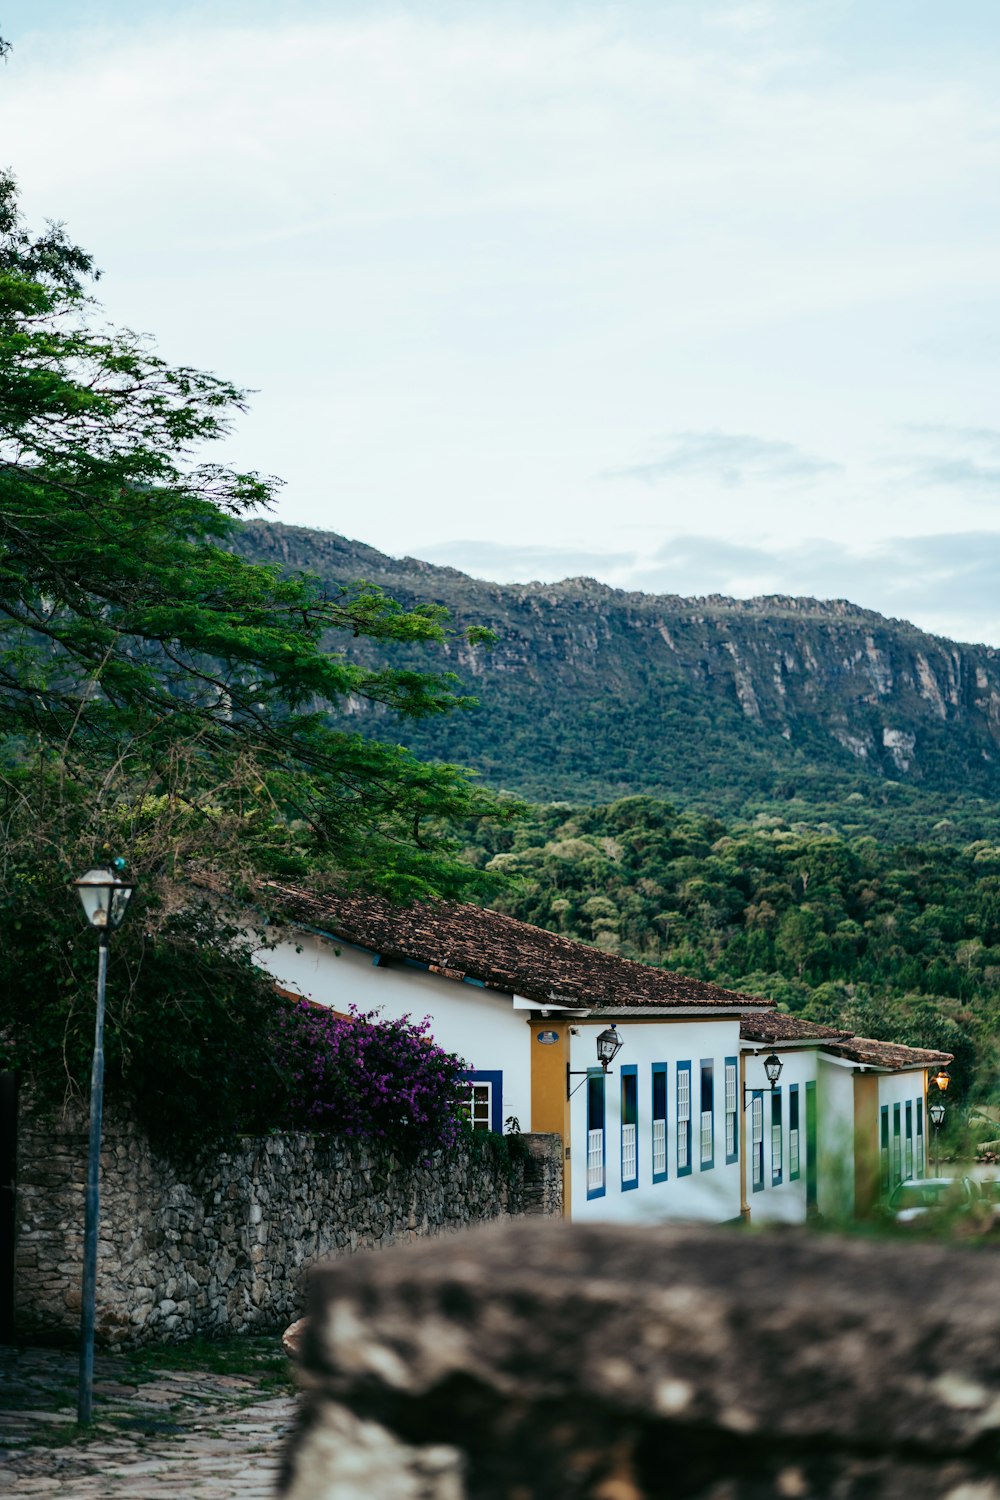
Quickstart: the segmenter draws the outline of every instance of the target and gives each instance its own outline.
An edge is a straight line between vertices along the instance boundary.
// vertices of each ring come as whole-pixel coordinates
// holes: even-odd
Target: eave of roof
[[[741,1039],[764,1043],[775,1042],[817,1042],[829,1040],[846,1040],[854,1035],[850,1031],[807,1021],[778,1011],[766,1014],[748,1015],[741,1018]]]
[[[747,1015],[741,1018],[740,1039],[763,1045],[813,1045],[832,1056],[880,1071],[895,1072],[947,1064],[953,1061],[953,1055],[935,1050],[914,1048],[901,1044],[857,1037],[852,1032],[810,1022],[777,1011],[766,1015]]]
[[[867,1038],[852,1037],[841,1041],[822,1044],[823,1050],[860,1065],[890,1072],[903,1071],[947,1064],[953,1062],[953,1054],[936,1050],[915,1048],[899,1044]]]

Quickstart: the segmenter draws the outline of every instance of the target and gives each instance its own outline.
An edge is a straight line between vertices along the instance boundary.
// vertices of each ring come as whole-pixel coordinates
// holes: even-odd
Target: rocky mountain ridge
[[[450,642],[446,662],[481,700],[479,711],[407,728],[404,738],[416,751],[469,763],[489,780],[537,798],[608,798],[642,791],[692,800],[710,786],[748,797],[842,794],[853,778],[901,781],[928,788],[993,797],[1000,789],[1000,654],[992,648],[954,643],[842,600],[657,596],[619,590],[590,578],[504,586],[412,558],[396,559],[333,533],[264,522],[245,525],[235,547],[253,560],[312,570],[333,586],[366,578],[406,603],[430,599],[446,604],[458,625],[489,625],[498,637],[491,650]]]

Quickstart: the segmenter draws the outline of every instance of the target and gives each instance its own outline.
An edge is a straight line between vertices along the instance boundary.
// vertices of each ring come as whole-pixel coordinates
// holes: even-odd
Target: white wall
[[[571,1154],[572,1216],[573,1220],[655,1223],[669,1218],[719,1222],[738,1217],[740,1210],[739,1162],[725,1163],[725,1058],[739,1055],[739,1026],[737,1017],[706,1018],[680,1022],[624,1017],[617,1025],[624,1044],[606,1081],[606,1183],[604,1196],[587,1199],[587,1084],[583,1078],[573,1077],[572,1086],[581,1085],[571,1100]],[[638,1188],[623,1191],[621,1168],[621,1066],[637,1065],[638,1103]],[[652,1182],[652,1063],[667,1062],[667,1180]],[[676,1063],[691,1062],[691,1172],[678,1177],[676,1145]],[[709,1057],[714,1063],[714,1167],[703,1171],[700,1162],[700,1063]],[[571,1068],[583,1070],[596,1066],[595,1037],[609,1022],[579,1023],[570,1048]],[[738,1086],[737,1082],[737,1143],[740,1143]]]
[[[842,1065],[820,1055],[818,1070],[817,1101],[819,1163],[818,1182],[818,1208],[821,1214],[837,1219],[853,1218],[855,1181],[854,1170],[854,1068]]]
[[[933,1129],[925,1115],[924,1122],[925,1158],[923,1174],[918,1171],[916,1131],[916,1102],[924,1099],[925,1072],[922,1068],[909,1071],[878,1076],[878,1097],[879,1131],[881,1127],[881,1108],[888,1105],[889,1127],[890,1161],[893,1147],[893,1105],[900,1103],[901,1147],[903,1161],[902,1176],[932,1175],[932,1147]],[[913,1119],[913,1171],[907,1174],[905,1151],[905,1102],[911,1102]],[[893,1184],[896,1177],[890,1177]]]
[[[501,1118],[516,1114],[523,1131],[531,1130],[530,1050],[532,1034],[524,1011],[514,1011],[511,997],[462,981],[455,981],[406,964],[376,965],[369,952],[303,931],[272,949],[261,949],[254,958],[284,988],[339,1011],[347,1011],[352,1004],[365,1011],[377,1010],[393,1020],[407,1014],[417,1021],[429,1015],[431,1033],[442,1048],[463,1057],[470,1068],[502,1072]]]
[[[747,1198],[753,1223],[766,1222],[800,1223],[806,1220],[807,1144],[806,1119],[806,1083],[817,1079],[818,1058],[816,1048],[782,1050],[780,1046],[762,1048],[758,1056],[746,1054],[745,1075],[747,1091],[762,1090],[764,1186],[759,1190],[754,1190],[750,1155],[752,1112],[748,1106],[743,1116],[744,1128],[743,1135],[747,1164]],[[772,1097],[763,1066],[764,1060],[773,1049],[784,1063],[777,1088],[780,1100],[782,1132],[782,1157],[780,1163],[780,1183],[775,1184],[772,1150]],[[799,1166],[797,1179],[792,1179],[790,1152],[790,1088],[798,1084],[799,1136]]]

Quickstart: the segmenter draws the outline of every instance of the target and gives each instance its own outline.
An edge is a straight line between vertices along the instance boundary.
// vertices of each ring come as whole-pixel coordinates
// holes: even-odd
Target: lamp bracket
[[[775,1082],[766,1087],[758,1088],[751,1086],[743,1085],[743,1092],[744,1100],[743,1107],[745,1112],[749,1106],[754,1093],[773,1093],[778,1085]]]
[[[566,1068],[566,1098],[569,1099],[582,1087],[585,1080],[596,1072],[594,1068],[583,1070],[572,1070],[568,1062]],[[570,1079],[574,1076],[580,1077],[581,1081],[575,1088],[571,1088]],[[604,1076],[609,1076],[611,1071],[605,1062],[602,1067]]]

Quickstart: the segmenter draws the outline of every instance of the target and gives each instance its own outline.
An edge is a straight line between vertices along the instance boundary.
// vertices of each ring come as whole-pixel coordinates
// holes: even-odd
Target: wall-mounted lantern
[[[773,1092],[777,1084],[783,1069],[783,1062],[775,1053],[771,1053],[764,1059],[763,1066],[769,1086],[769,1091]],[[744,1085],[743,1091],[744,1095],[744,1110],[748,1107],[748,1095],[752,1098],[754,1092],[760,1092],[751,1086]]]
[[[951,1080],[950,1075],[946,1069],[942,1067],[932,1080],[932,1081],[941,1093],[947,1092]]]
[[[597,1035],[596,1044],[598,1061],[606,1074],[610,1064],[623,1046],[623,1042],[618,1033],[616,1025],[614,1023]]]
[[[623,1041],[618,1032],[616,1025],[614,1023],[598,1034],[596,1040],[597,1060],[604,1073],[608,1073],[610,1064],[617,1055],[623,1045]],[[589,1077],[592,1070],[571,1070],[568,1061],[566,1070],[567,1090],[567,1100],[577,1090],[571,1090],[569,1079],[573,1076]]]

